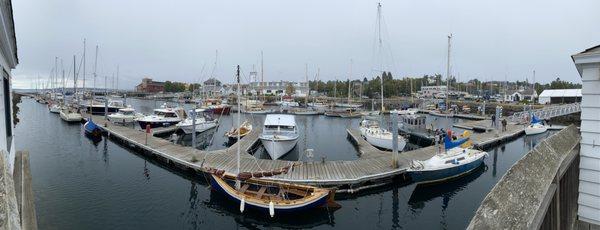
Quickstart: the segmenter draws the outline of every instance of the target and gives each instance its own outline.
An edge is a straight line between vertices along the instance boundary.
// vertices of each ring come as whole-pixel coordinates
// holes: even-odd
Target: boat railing
[[[476,212],[467,229],[572,229],[576,221],[578,204],[579,174],[579,149],[580,134],[575,126],[571,125],[543,141],[511,167],[485,198]]]

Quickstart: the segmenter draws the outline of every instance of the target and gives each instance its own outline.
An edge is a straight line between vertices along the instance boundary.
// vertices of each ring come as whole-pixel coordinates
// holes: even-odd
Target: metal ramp
[[[566,115],[574,113],[581,112],[580,103],[573,103],[569,104],[560,105],[552,106],[548,106],[541,109],[531,110],[527,110],[522,112],[518,112],[508,117],[507,116],[508,121],[516,123],[525,123],[529,121],[530,114],[533,114],[539,118],[544,120],[552,118]]]

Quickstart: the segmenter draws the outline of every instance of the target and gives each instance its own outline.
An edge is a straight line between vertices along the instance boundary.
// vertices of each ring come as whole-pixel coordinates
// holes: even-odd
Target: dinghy
[[[230,141],[232,141],[236,140],[238,136],[238,131],[239,133],[240,138],[242,138],[244,137],[252,131],[253,127],[251,123],[245,120],[239,128],[236,128],[232,127],[232,129],[224,134]]]

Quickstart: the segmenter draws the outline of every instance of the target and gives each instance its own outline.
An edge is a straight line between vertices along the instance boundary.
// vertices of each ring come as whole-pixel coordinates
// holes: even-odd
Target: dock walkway
[[[354,160],[320,161],[303,162],[297,165],[286,174],[265,179],[294,183],[298,183],[328,187],[336,187],[338,192],[349,193],[390,183],[394,177],[402,177],[409,168],[410,164],[413,160],[427,160],[437,153],[436,145],[400,153],[398,159],[398,168],[392,168],[393,154],[390,152],[382,151],[368,144],[360,135],[358,130],[348,129],[347,133],[350,141],[354,143],[360,155],[358,159]],[[172,165],[185,171],[204,172],[210,168],[222,169],[231,173],[236,173],[236,159],[237,145],[241,146],[241,171],[253,172],[262,171],[268,171],[290,165],[298,162],[281,160],[258,159],[251,155],[252,150],[260,145],[258,138],[260,131],[259,127],[235,144],[226,149],[209,151],[204,151],[176,144],[168,140],[151,135],[147,135],[144,130],[112,124],[99,115],[92,118],[111,139],[122,142],[126,146],[154,157],[168,165]],[[486,133],[474,133],[472,139],[476,147],[483,148],[498,142],[509,140],[520,135],[523,131],[522,126],[510,125],[508,131],[499,133],[490,132]]]

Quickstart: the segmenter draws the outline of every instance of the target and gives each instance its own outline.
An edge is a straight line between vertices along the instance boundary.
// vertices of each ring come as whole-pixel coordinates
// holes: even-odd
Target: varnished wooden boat
[[[253,173],[242,173],[238,176],[218,171],[211,173],[211,184],[212,188],[224,194],[230,199],[240,204],[240,211],[243,212],[247,208],[268,213],[272,217],[277,213],[288,213],[301,211],[305,211],[309,209],[323,207],[340,207],[334,201],[334,197],[335,191],[311,186],[293,184],[263,180],[251,177],[247,178],[254,174],[258,175],[269,174],[265,176],[281,173],[285,173],[288,169],[281,169],[280,171]],[[235,188],[236,179],[240,184],[240,189]]]
[[[238,128],[231,128],[233,129],[225,133],[225,136],[229,138],[229,140],[237,140],[238,133],[238,129],[239,131],[240,139],[244,137],[250,133],[253,129],[253,127],[251,123],[247,121],[246,121]]]

